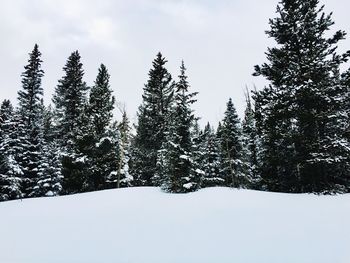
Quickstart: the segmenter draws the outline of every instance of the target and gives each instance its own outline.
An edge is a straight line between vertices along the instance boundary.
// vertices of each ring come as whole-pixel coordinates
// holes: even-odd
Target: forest
[[[331,194],[350,192],[350,69],[348,63],[350,52],[337,53],[338,44],[346,38],[346,31],[333,31],[333,14],[325,14],[318,0],[284,0],[279,3],[275,18],[270,19],[267,37],[275,39],[276,45],[266,50],[266,63],[252,67],[252,74],[265,77],[270,85],[245,92],[246,108],[242,119],[237,113],[232,99],[228,98],[223,119],[219,122],[201,127],[192,106],[196,101],[197,91],[189,83],[184,61],[177,72],[170,74],[167,68],[167,60],[160,51],[153,61],[143,90],[142,101],[137,113],[137,122],[132,124],[125,109],[116,105],[116,100],[109,82],[110,75],[106,65],[100,64],[95,82],[90,85],[84,81],[84,68],[78,51],[72,52],[63,68],[63,75],[57,84],[51,102],[44,102],[44,89],[42,82],[45,73],[42,68],[43,63],[39,47],[36,43],[21,76],[21,86],[15,103],[7,100],[1,101],[0,114],[0,201],[33,197],[54,196],[116,188],[142,186],[156,186],[169,193],[188,193],[202,188],[219,186],[277,192]],[[122,112],[122,119],[117,121],[112,114],[118,110]]]

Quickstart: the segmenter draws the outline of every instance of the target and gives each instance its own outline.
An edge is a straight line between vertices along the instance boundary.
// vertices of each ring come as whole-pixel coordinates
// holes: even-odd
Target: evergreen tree
[[[23,150],[20,159],[16,160],[21,164],[24,173],[23,184],[23,189],[27,196],[34,196],[33,188],[38,177],[38,169],[40,165],[40,161],[42,148],[42,112],[43,104],[42,100],[43,94],[43,90],[41,86],[41,82],[44,72],[41,68],[41,54],[38,48],[38,45],[35,45],[33,50],[29,55],[28,65],[24,66],[25,70],[22,74],[22,88],[18,93],[18,113],[21,130],[19,136],[19,143]]]
[[[0,201],[10,200],[15,199],[22,198],[23,196],[21,184],[22,184],[23,173],[23,169],[19,164],[16,159],[16,152],[14,147],[17,142],[17,138],[15,133],[16,129],[16,124],[14,121],[14,110],[12,105],[9,100],[5,100],[1,103],[0,112]]]
[[[111,183],[111,178],[118,172],[119,154],[120,150],[119,147],[120,135],[118,129],[117,124],[112,122],[115,99],[112,93],[109,82],[110,76],[106,67],[101,63],[94,85],[91,89],[88,108],[89,116],[90,129],[88,129],[83,137],[85,140],[85,146],[82,150],[86,155],[86,160],[91,161],[91,166],[88,172],[85,174],[86,178],[86,190],[92,191],[93,190],[104,189],[110,187],[116,187],[116,185]]]
[[[334,23],[330,15],[326,15],[323,11],[323,6],[319,7],[319,0],[304,1],[300,0],[291,1],[282,0],[277,8],[278,17],[270,20],[271,29],[266,33],[276,40],[278,46],[268,49],[267,55],[269,62],[255,68],[255,75],[261,75],[270,81],[271,85],[257,94],[256,99],[263,109],[260,124],[264,143],[263,148],[263,165],[261,173],[270,190],[294,192],[326,191],[342,185],[348,169],[348,141],[344,139],[341,124],[343,120],[342,107],[344,95],[344,91],[341,87],[340,82],[339,66],[346,61],[350,53],[340,55],[336,53],[337,43],[345,37],[345,32],[337,31],[330,39],[326,35]]]
[[[188,92],[189,86],[185,72],[186,70],[183,61],[180,70],[179,81],[176,86],[175,103],[171,116],[166,138],[166,139],[160,152],[161,156],[161,171],[160,178],[162,188],[169,192],[179,193],[195,191],[200,185],[200,177],[194,168],[193,155],[192,149],[193,149],[191,134],[191,129],[195,119],[191,105],[196,101],[194,98],[198,92],[190,93]]]
[[[231,97],[227,104],[227,108],[225,112],[223,121],[218,131],[219,136],[221,156],[222,162],[222,168],[221,172],[225,179],[225,183],[227,186],[238,187],[242,187],[243,183],[244,177],[242,173],[243,168],[242,161],[242,143],[241,139],[242,134],[240,122],[239,118],[235,109]]]
[[[63,183],[63,188],[66,193],[74,193],[83,191],[86,180],[86,172],[88,165],[92,165],[88,161],[85,153],[90,147],[88,138],[83,136],[88,129],[89,119],[87,116],[87,102],[86,93],[88,89],[87,85],[83,80],[84,73],[79,52],[75,51],[69,57],[66,64],[63,69],[65,74],[59,82],[55,90],[53,101],[55,105],[55,137],[62,153],[62,174],[64,178]]]
[[[120,151],[119,146],[120,135],[116,124],[112,124],[112,120],[115,101],[109,82],[110,76],[105,65],[101,64],[94,85],[91,89],[88,110],[90,120],[87,120],[87,124],[91,126],[82,136],[84,139],[85,146],[83,151],[87,156],[86,160],[90,160],[91,166],[89,170],[86,174],[87,178],[86,186],[88,190],[94,190],[108,188],[107,183],[110,184],[110,178],[118,169],[119,157],[118,155]],[[115,185],[110,186],[115,187]]]
[[[172,82],[172,78],[165,66],[167,62],[160,52],[153,62],[153,67],[149,72],[149,79],[144,88],[143,102],[138,111],[138,121],[136,129],[136,135],[133,140],[132,169],[132,173],[135,177],[135,181],[136,185],[153,185],[155,175],[157,168],[157,155],[162,146],[165,141],[167,122],[168,121],[170,108],[173,100],[173,93],[174,86]]]
[[[203,134],[202,145],[201,150],[202,148],[203,158],[201,162],[201,167],[204,172],[201,182],[201,187],[203,188],[205,187],[220,186],[224,185],[225,181],[220,173],[221,167],[221,160],[220,156],[219,143],[215,133],[209,123],[205,127]]]

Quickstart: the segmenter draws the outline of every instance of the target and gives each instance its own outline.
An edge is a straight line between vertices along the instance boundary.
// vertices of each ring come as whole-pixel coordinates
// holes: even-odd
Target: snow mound
[[[333,196],[298,195],[270,193],[222,188],[209,188],[190,194],[164,194],[157,188],[133,188],[129,189],[113,190],[68,196],[33,199],[0,203],[0,262],[5,263],[165,263],[327,263],[350,263],[350,195]]]

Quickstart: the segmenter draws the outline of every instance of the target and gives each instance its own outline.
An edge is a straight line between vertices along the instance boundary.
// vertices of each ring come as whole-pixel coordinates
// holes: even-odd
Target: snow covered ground
[[[350,195],[332,196],[298,195],[269,193],[221,188],[212,188],[189,194],[166,194],[155,188],[134,188],[128,189],[106,191],[52,198],[31,199],[0,203],[0,263],[189,263],[350,263]]]

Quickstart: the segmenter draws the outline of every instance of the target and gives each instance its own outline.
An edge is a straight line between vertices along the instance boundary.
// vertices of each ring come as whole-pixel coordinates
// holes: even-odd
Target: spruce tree
[[[87,157],[91,162],[91,166],[87,174],[87,180],[86,184],[87,190],[95,190],[113,187],[117,187],[116,183],[111,185],[111,176],[118,171],[119,155],[120,150],[119,147],[120,136],[117,125],[116,123],[112,123],[113,112],[115,105],[115,99],[112,93],[109,82],[110,76],[105,65],[101,64],[94,85],[91,89],[88,108],[90,128],[83,137],[85,140],[85,146],[84,151]]]
[[[263,149],[263,165],[261,173],[270,190],[294,192],[321,192],[331,190],[341,185],[348,166],[348,141],[344,139],[340,124],[342,120],[342,101],[344,97],[344,91],[341,87],[340,82],[339,66],[346,61],[350,52],[340,55],[336,53],[337,43],[345,37],[345,32],[339,30],[331,37],[326,36],[334,23],[331,16],[324,13],[323,6],[319,7],[319,0],[299,0],[292,1],[282,0],[277,7],[278,17],[270,20],[270,30],[266,33],[277,41],[278,46],[268,49],[267,56],[269,62],[255,68],[255,75],[261,75],[270,81],[271,85],[257,94],[256,99],[262,107],[262,117],[260,125],[264,142]]]
[[[87,100],[86,95],[88,88],[86,84],[83,80],[84,73],[79,52],[75,50],[69,57],[66,64],[63,69],[64,75],[57,85],[53,99],[55,107],[55,138],[60,146],[62,157],[62,174],[64,178],[63,182],[63,186],[65,193],[69,193],[82,192],[85,186],[86,178],[85,172],[89,164],[83,149],[87,148],[82,137],[87,129],[88,122],[89,123],[87,115]]]
[[[225,185],[235,187],[242,187],[244,177],[242,173],[242,133],[240,121],[235,108],[233,104],[231,97],[227,104],[227,106],[221,126],[218,131],[219,136],[222,165],[221,173],[222,173],[225,179]]]
[[[153,66],[149,73],[149,79],[144,88],[143,101],[138,112],[138,120],[136,130],[136,134],[133,140],[132,167],[132,173],[135,177],[135,181],[136,185],[147,185],[149,186],[154,184],[154,177],[157,171],[157,160],[158,152],[165,141],[167,123],[169,118],[169,112],[173,99],[174,87],[171,75],[165,67],[167,61],[159,52],[157,56],[153,62]]]
[[[33,190],[38,176],[38,169],[40,165],[42,150],[42,118],[43,100],[42,102],[43,92],[41,82],[44,72],[41,68],[41,54],[38,48],[38,45],[35,45],[33,50],[29,55],[28,65],[24,66],[25,70],[22,74],[22,88],[18,93],[18,113],[20,125],[19,127],[21,129],[19,136],[19,143],[23,150],[21,157],[16,161],[20,162],[24,172],[23,179],[23,190],[27,196],[34,196]]]
[[[181,193],[194,191],[200,187],[200,176],[194,168],[193,155],[193,144],[191,136],[191,129],[195,118],[190,105],[197,101],[193,98],[197,95],[197,92],[191,93],[189,91],[189,84],[185,73],[186,69],[183,62],[180,68],[179,82],[176,84],[175,103],[170,118],[166,139],[160,152],[161,156],[162,174],[159,175],[162,188],[168,192]]]

